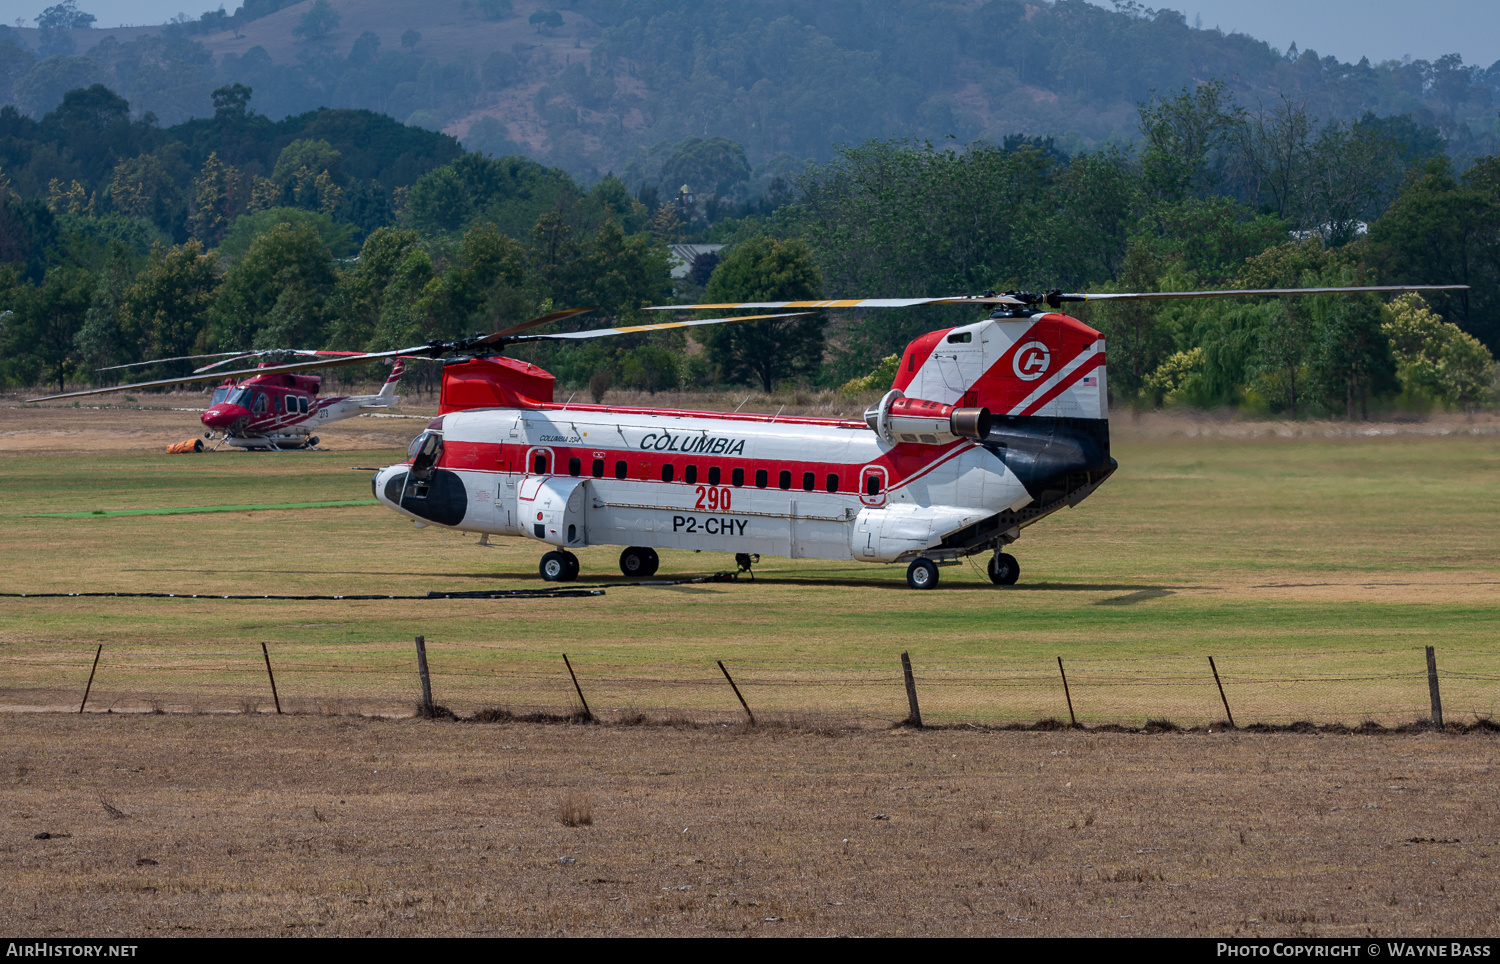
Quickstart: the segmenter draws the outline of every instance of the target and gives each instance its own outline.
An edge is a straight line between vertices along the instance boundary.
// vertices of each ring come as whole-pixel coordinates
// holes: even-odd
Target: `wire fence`
[[[182,648],[140,645],[12,645],[0,650],[0,711],[360,714],[399,717],[430,713],[482,719],[545,717],[619,722],[651,719],[714,723],[785,720],[987,725],[1180,726],[1330,725],[1390,727],[1437,721],[1452,727],[1489,726],[1500,705],[1500,662],[1494,652],[1426,648],[1118,658],[927,657],[920,652],[857,663],[747,657],[682,661],[591,651],[545,652],[496,644],[389,641],[332,646],[297,643]],[[430,697],[425,698],[420,661],[425,660]]]

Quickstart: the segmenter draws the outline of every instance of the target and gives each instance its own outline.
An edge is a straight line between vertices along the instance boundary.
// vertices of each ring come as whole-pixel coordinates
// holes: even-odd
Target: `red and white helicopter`
[[[257,352],[217,353],[118,365],[103,371],[167,362],[234,355],[228,359],[200,367],[191,376],[41,397],[27,401],[43,401],[225,379],[214,391],[209,405],[200,417],[208,438],[238,448],[264,450],[312,448],[321,441],[313,433],[323,425],[372,410],[398,406],[397,386],[405,368],[399,356],[379,393],[369,395],[319,396],[321,376],[292,373],[273,361],[262,361],[257,368],[215,373],[216,368],[249,358],[284,358],[293,355],[364,359],[364,353],[276,349]],[[234,376],[251,375],[240,382]]]
[[[1057,310],[1064,302],[1456,290],[1464,286],[1378,286],[1195,292],[1075,294],[1011,292],[986,296],[661,306],[660,310],[893,308],[940,304],[991,308],[986,319],[925,334],[906,347],[893,386],[862,421],[563,403],[553,401],[553,376],[533,364],[503,356],[506,345],[536,340],[583,339],[670,328],[796,317],[807,312],[713,318],[545,335],[522,332],[592,309],[561,310],[482,337],[334,359],[292,363],[262,370],[269,375],[383,358],[446,357],[439,414],[410,444],[407,461],[379,470],[370,481],[376,499],[419,524],[532,539],[548,547],[538,567],[544,580],[569,581],[579,574],[578,547],[622,545],[619,567],[629,577],[650,577],[658,568],[657,548],[733,552],[744,569],[754,554],[908,564],[907,585],[924,590],[937,586],[941,567],[987,551],[989,577],[999,585],[1016,583],[1020,566],[1005,549],[1029,526],[1065,507],[1076,506],[1118,468],[1110,456],[1104,340],[1099,332]]]

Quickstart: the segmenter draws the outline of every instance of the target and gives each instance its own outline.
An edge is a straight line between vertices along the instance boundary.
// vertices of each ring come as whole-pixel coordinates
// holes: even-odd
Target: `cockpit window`
[[[253,389],[246,387],[244,388],[232,389],[228,401],[233,404],[238,405],[249,409],[253,394]]]
[[[224,401],[230,392],[230,387],[220,387],[213,393],[211,405],[215,405]]]
[[[443,441],[440,434],[431,431],[420,434],[409,446],[408,452],[412,459],[412,476],[416,478],[427,478],[431,476],[433,468],[441,459]]]

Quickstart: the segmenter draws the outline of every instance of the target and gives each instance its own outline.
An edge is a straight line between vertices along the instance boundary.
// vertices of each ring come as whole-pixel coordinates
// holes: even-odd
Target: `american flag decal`
[[[1097,376],[1089,375],[1082,378],[1081,385],[1086,386],[1098,386]]]

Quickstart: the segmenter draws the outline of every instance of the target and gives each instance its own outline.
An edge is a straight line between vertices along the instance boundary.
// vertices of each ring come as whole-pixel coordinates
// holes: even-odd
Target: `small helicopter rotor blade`
[[[355,364],[395,357],[409,357],[418,352],[431,352],[430,346],[416,346],[384,352],[364,353],[330,359],[322,359],[271,366],[197,375],[38,397],[25,400],[31,402],[81,397],[141,389],[165,387],[217,379],[301,371]]]
[[[862,308],[899,308],[938,304],[989,304],[1022,305],[1027,303],[1010,295],[998,295],[907,298],[842,299],[837,300],[731,303],[651,306],[645,310],[659,311],[757,309],[839,309]]]
[[[1060,302],[1085,302],[1119,300],[1157,300],[1187,298],[1203,298],[1292,295],[1375,293],[1402,293],[1409,292],[1470,290],[1468,285],[1391,285],[1379,286],[1250,289],[1172,292],[1100,293],[1075,293],[1057,294],[1056,299]]]
[[[784,314],[765,314],[688,320],[655,324],[544,335],[520,336],[506,339],[511,342],[583,339],[672,329],[684,327],[747,321],[806,317],[814,312],[800,312]]]
[[[101,368],[95,370],[101,372],[122,369],[132,367],[138,367],[182,360],[194,360],[206,358],[221,358],[227,356],[243,356],[245,352],[224,352],[156,359]]]
[[[470,346],[480,346],[494,344],[510,336],[530,329],[539,326],[597,310],[595,307],[576,309],[568,309],[557,311],[528,320],[477,339],[469,343]]]
[[[193,374],[199,374],[211,371],[225,365],[231,365],[243,361],[244,359],[260,357],[263,353],[259,352],[252,353],[241,353],[235,356],[194,369]]]

